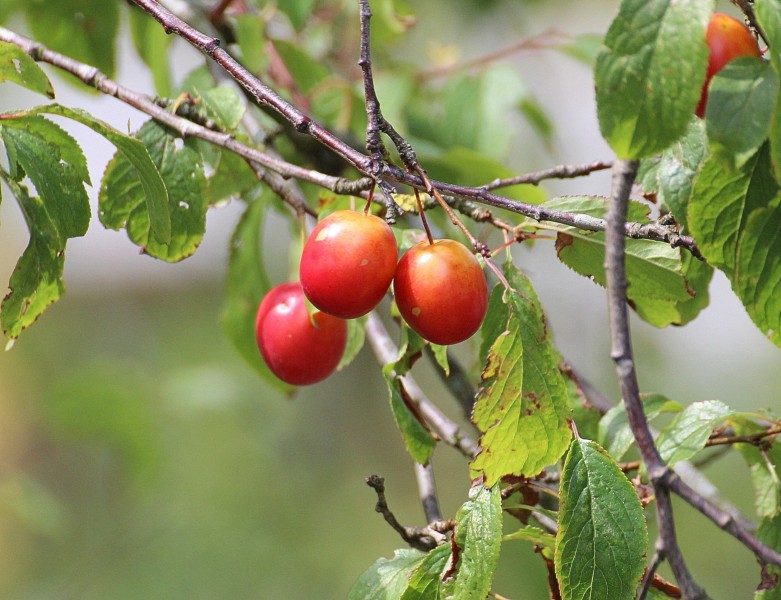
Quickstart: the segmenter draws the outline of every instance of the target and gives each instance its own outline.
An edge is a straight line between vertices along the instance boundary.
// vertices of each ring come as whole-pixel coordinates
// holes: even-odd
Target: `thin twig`
[[[591,163],[579,165],[560,165],[539,171],[513,177],[501,179],[497,179],[482,187],[486,191],[523,184],[537,185],[544,180],[553,178],[560,179],[564,179],[575,178],[585,176],[595,172],[608,169],[612,167],[612,161],[596,161]]]
[[[669,490],[660,477],[663,472],[671,473],[665,464],[654,442],[643,408],[634,363],[626,295],[627,283],[625,269],[625,243],[624,230],[630,193],[637,171],[639,162],[619,160],[614,164],[610,204],[607,218],[608,226],[605,237],[605,265],[611,337],[611,357],[615,363],[620,389],[625,402],[627,418],[654,489],[656,501],[658,532],[656,551],[660,560],[667,559],[686,599],[707,599],[707,594],[696,582],[687,567],[677,542],[672,506]]]
[[[385,494],[385,489],[384,478],[377,475],[371,475],[366,478],[367,485],[373,489],[377,496],[377,502],[375,506],[376,512],[381,513],[386,521],[402,538],[410,546],[425,552],[429,551],[437,546],[445,538],[442,534],[428,528],[409,527],[401,525],[393,513],[388,506]]]
[[[87,85],[114,97],[143,112],[183,136],[198,137],[256,162],[287,177],[308,181],[338,194],[357,195],[364,197],[372,181],[368,177],[355,180],[325,174],[318,171],[301,167],[270,156],[239,142],[229,135],[211,131],[165,111],[148,96],[133,91],[111,80],[96,68],[55,52],[8,29],[0,27],[0,40],[14,44],[26,51],[34,60],[45,62],[74,75]],[[550,209],[509,199],[478,188],[472,188],[431,180],[431,184],[447,197],[484,204],[526,216],[539,222],[551,221],[589,231],[605,231],[605,220],[586,215]],[[299,130],[309,134],[364,174],[369,174],[369,157],[353,149],[333,134],[326,134],[321,126],[306,124],[308,118],[274,93],[267,102],[258,100],[262,104],[276,110],[277,106],[287,107],[280,114]],[[626,223],[624,231],[629,236],[663,242],[686,248],[699,257],[695,241],[659,224]],[[382,170],[383,177],[401,184],[426,190],[424,182],[416,175],[385,163]],[[240,85],[256,90],[250,95],[256,99],[264,97],[265,84],[238,66],[228,72]],[[188,34],[174,28],[166,30],[178,33],[197,47],[205,39],[212,39],[187,26]],[[156,15],[165,22],[170,13],[151,0],[132,0],[146,10],[147,6],[154,6]],[[485,215],[491,211],[476,211],[474,219],[490,221]],[[215,41],[208,47],[212,54],[216,54]],[[193,32],[199,42],[193,41],[189,32]],[[247,82],[257,82],[257,88]],[[219,64],[224,68],[224,58]]]

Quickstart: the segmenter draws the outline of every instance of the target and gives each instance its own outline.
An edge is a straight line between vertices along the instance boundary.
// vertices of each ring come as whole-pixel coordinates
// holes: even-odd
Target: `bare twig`
[[[544,180],[553,178],[560,179],[564,179],[575,178],[585,176],[597,171],[608,169],[612,167],[612,162],[608,161],[594,161],[596,162],[579,165],[560,165],[539,171],[509,178],[497,179],[482,187],[486,191],[523,184],[528,184],[537,185]]]
[[[766,46],[770,46],[767,36],[759,24],[754,13],[752,2],[752,0],[732,0],[732,3],[739,7],[746,17],[749,25],[762,39]]]
[[[377,496],[377,502],[375,506],[376,511],[382,514],[386,522],[396,531],[397,531],[404,541],[412,547],[426,552],[436,547],[445,538],[442,534],[427,527],[425,528],[409,527],[401,525],[389,508],[386,500],[384,478],[377,475],[371,475],[366,478],[366,484],[374,490]]]

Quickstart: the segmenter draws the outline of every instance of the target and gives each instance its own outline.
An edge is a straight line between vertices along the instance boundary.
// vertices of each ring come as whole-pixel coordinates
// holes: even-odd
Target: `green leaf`
[[[713,268],[705,262],[695,258],[689,252],[681,252],[682,273],[686,280],[687,286],[692,296],[682,301],[671,302],[645,297],[632,305],[636,312],[644,321],[661,328],[672,324],[680,326],[684,325],[696,318],[700,312],[709,305],[709,295],[708,288],[714,272]]]
[[[702,120],[692,118],[686,135],[667,148],[655,162],[654,168],[644,177],[638,176],[645,192],[657,193],[659,200],[667,206],[683,229],[688,229],[687,220],[688,206],[696,176],[700,165],[707,156],[707,138]],[[643,164],[655,160],[651,159]]]
[[[316,0],[277,0],[278,8],[286,14],[294,28],[300,30],[312,16],[312,9]]]
[[[224,130],[231,131],[236,129],[240,123],[245,111],[246,107],[237,93],[233,88],[226,86],[219,86],[214,88],[209,89],[201,94],[208,115]]]
[[[428,552],[422,562],[415,570],[409,580],[409,584],[399,600],[441,600],[442,577],[451,556],[449,544],[443,544]]]
[[[402,380],[397,377],[390,376],[387,380],[390,398],[391,409],[395,420],[403,439],[408,452],[418,463],[425,464],[431,456],[436,445],[436,441],[424,422],[422,416],[416,413],[413,402],[409,397]]]
[[[165,129],[150,120],[135,134],[145,145],[168,190],[168,210],[171,221],[170,243],[161,243],[153,235],[152,225],[155,221],[149,210],[149,204],[135,167],[122,153],[115,155],[107,167],[103,179],[99,196],[100,218],[105,226],[116,230],[126,228],[130,239],[150,255],[170,262],[174,262],[190,256],[199,245],[205,229],[206,201],[206,184],[200,155],[185,145],[177,147],[181,142],[169,135]]]
[[[503,299],[504,287],[498,283],[490,293],[488,307],[486,317],[481,327],[480,332],[481,341],[478,360],[480,365],[485,365],[488,359],[490,350],[501,333],[506,332],[509,315],[509,307],[505,304]]]
[[[62,278],[64,263],[64,251],[66,240],[59,230],[56,222],[49,216],[45,203],[39,198],[30,196],[26,188],[20,185],[0,168],[0,175],[17,200],[25,218],[30,234],[29,243],[16,265],[9,282],[10,290],[3,300],[0,310],[0,319],[5,335],[12,340],[16,338],[40,316],[47,307],[59,299],[66,290]]]
[[[479,152],[462,147],[451,147],[445,153],[435,157],[426,157],[422,160],[431,178],[466,186],[481,186],[499,178],[512,177],[514,173],[497,161]],[[503,188],[503,194],[507,197],[532,204],[541,204],[547,197],[546,192],[538,186],[524,184],[510,187]],[[469,164],[469,169],[464,169],[465,164]]]
[[[504,300],[509,308],[509,318],[505,332],[499,335],[491,347],[473,413],[473,421],[482,433],[480,441],[481,453],[471,462],[472,471],[484,473],[486,485],[492,485],[505,475],[534,475],[558,460],[565,451],[571,436],[567,420],[569,416],[567,388],[558,366],[558,354],[552,344],[546,326],[543,312],[531,283],[518,269],[508,264],[506,270],[507,278],[513,289],[505,292]]]
[[[778,186],[772,176],[769,153],[766,145],[737,171],[732,172],[725,170],[718,157],[710,156],[702,165],[695,181],[688,210],[688,222],[691,233],[697,240],[699,249],[711,265],[721,269],[732,280],[736,268],[738,244],[751,212],[756,209],[768,206],[778,193]]]
[[[634,437],[628,422],[625,405],[623,399],[619,404],[610,409],[601,419],[599,425],[598,441],[615,460],[621,460],[634,442]],[[684,409],[681,405],[660,394],[652,394],[643,397],[643,407],[646,417],[649,422],[662,413],[678,412]]]
[[[768,135],[779,89],[778,75],[772,66],[761,58],[741,57],[731,61],[714,76],[709,86],[706,119],[708,137],[712,145],[718,146],[728,157],[733,167],[741,167],[764,142]]]
[[[701,265],[695,265],[681,249],[673,248],[667,244],[650,240],[630,239],[626,241],[626,267],[628,283],[627,297],[640,317],[659,328],[673,323],[682,324],[693,318],[708,302],[707,290],[712,272]],[[605,286],[604,259],[605,240],[603,232],[590,232],[567,226],[553,223],[545,223],[543,227],[559,232],[556,243],[557,255],[562,262],[578,273],[591,279],[601,286]],[[573,196],[557,198],[546,202],[545,207],[603,217],[606,206],[606,198]],[[634,202],[630,204],[630,221],[648,222],[645,205]]]
[[[778,229],[781,224],[781,191],[771,172],[770,154],[767,144],[737,172],[726,172],[717,161],[710,159],[704,163],[696,181],[689,212],[690,227],[703,254],[709,262],[723,271],[731,281],[733,289],[743,303],[749,315],[762,332],[776,345],[781,345],[781,297],[777,292],[781,282],[781,234]]]
[[[707,62],[705,32],[712,10],[712,0],[678,2],[673,0],[646,1],[642,0],[622,0],[618,14],[608,30],[602,50],[596,60],[595,73],[598,116],[602,134],[620,158],[641,158],[660,152],[684,134],[699,99]]]
[[[768,40],[769,44],[766,54],[778,78],[781,78],[781,2],[777,0],[757,0],[754,9],[757,19]],[[773,104],[775,108],[769,134],[769,141],[771,149],[772,162],[776,180],[781,182],[781,102],[776,98]]]
[[[442,597],[446,599],[461,600],[483,600],[490,590],[500,551],[502,536],[502,511],[500,490],[498,484],[490,488],[479,485],[470,490],[470,498],[459,510],[456,516],[453,544],[458,548],[458,559],[456,564],[449,567],[448,576],[444,583]]]
[[[778,470],[781,465],[781,445],[774,443],[768,448],[761,448],[753,444],[735,444],[736,448],[748,465],[754,492],[756,513],[761,518],[770,518],[781,513],[781,481]],[[763,431],[764,427],[752,420],[736,418],[730,421],[736,435],[751,435]]]
[[[694,403],[686,407],[674,420],[669,426],[662,430],[657,440],[657,447],[663,459],[671,466],[678,462],[689,459],[703,449],[714,428],[733,415],[733,410],[720,401],[711,400]]]
[[[90,181],[85,158],[78,143],[66,132],[56,124],[40,116],[25,116],[18,114],[0,121],[0,133],[8,154],[12,176],[19,182],[26,175],[31,180],[46,208],[47,213],[63,239],[85,235],[88,227],[91,213],[88,196],[83,184]]]
[[[264,295],[272,288],[265,270],[261,250],[262,230],[270,192],[268,192],[250,200],[235,229],[231,238],[225,289],[225,297],[220,316],[221,323],[227,337],[245,360],[260,374],[264,381],[284,392],[291,392],[292,388],[273,375],[260,355],[255,336],[255,322],[258,306]]]
[[[647,548],[647,531],[643,510],[635,490],[619,467],[601,447],[593,441],[575,438],[572,443],[563,468],[560,489],[560,514],[554,562],[563,600],[628,600],[634,598],[638,580],[645,568],[644,559]]]
[[[169,199],[165,184],[155,164],[152,160],[143,142],[126,135],[120,132],[101,120],[95,118],[84,110],[71,108],[56,104],[50,104],[31,109],[20,114],[34,115],[43,113],[59,115],[76,121],[88,127],[104,137],[118,149],[123,159],[133,166],[129,170],[130,176],[138,178],[151,223],[151,230],[155,240],[163,245],[171,240],[171,218],[168,205]],[[82,169],[87,173],[86,160]]]
[[[761,331],[777,346],[781,346],[781,267],[781,203],[777,199],[772,207],[755,210],[748,218],[745,229],[740,238],[737,253],[738,262],[733,284],[733,288],[743,303],[750,317]]]
[[[249,197],[259,185],[257,177],[243,158],[236,154],[222,148],[217,157],[216,164],[212,164],[213,171],[208,180],[208,204],[212,206],[233,198],[245,199]]]
[[[0,82],[10,81],[38,93],[54,98],[55,94],[54,89],[46,74],[31,57],[16,45],[6,42],[0,42]]]
[[[364,345],[365,339],[365,335],[366,317],[362,317],[357,319],[351,319],[347,320],[347,344],[343,355],[336,369],[341,370],[351,364]]]
[[[449,378],[450,372],[450,368],[448,356],[448,347],[446,346],[435,344],[429,344],[429,347],[437,365],[441,368],[445,376]]]
[[[279,54],[285,66],[289,71],[299,91],[306,95],[312,92],[315,87],[330,76],[330,72],[327,66],[295,45],[282,40],[274,40],[273,45]]]
[[[603,36],[599,34],[589,33],[584,33],[567,38],[563,43],[558,44],[553,48],[591,67],[593,66],[595,62],[603,42]]]
[[[265,21],[259,14],[248,14],[236,15],[234,28],[241,53],[241,62],[250,71],[254,73],[261,73],[267,68],[268,58],[265,51]]]
[[[132,6],[129,11],[129,27],[134,46],[138,54],[151,72],[158,95],[171,98],[174,94],[169,61],[169,48],[174,37],[167,34],[157,21],[138,7]]]
[[[781,568],[770,565],[766,567],[767,571],[763,567],[763,581],[754,596],[754,600],[781,600],[781,585],[778,584],[781,579]],[[757,532],[757,539],[769,547],[777,551],[781,551],[781,515],[778,515],[771,519],[766,518],[761,522]]]
[[[119,12],[119,3],[115,1],[99,0],[27,0],[22,3],[26,12],[27,22],[34,39],[46,46],[82,62],[93,65],[108,76],[113,77],[115,57],[115,42],[118,30]]]
[[[536,546],[542,548],[552,551],[555,549],[555,536],[537,527],[526,525],[520,529],[504,536],[502,541],[527,541],[532,543]]]
[[[348,600],[397,600],[408,586],[408,580],[413,572],[421,563],[426,555],[418,550],[406,548],[396,550],[392,559],[382,558],[378,559],[369,569],[362,574],[349,593]]]

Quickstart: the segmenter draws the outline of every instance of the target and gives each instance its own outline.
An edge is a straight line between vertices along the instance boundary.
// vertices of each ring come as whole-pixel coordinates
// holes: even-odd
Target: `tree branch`
[[[213,131],[170,113],[157,104],[151,97],[134,91],[108,78],[96,68],[53,51],[6,28],[0,26],[0,40],[14,44],[26,51],[34,60],[48,63],[72,74],[87,85],[116,98],[141,111],[185,137],[196,137],[225,148],[282,175],[310,182],[338,194],[361,195],[372,185],[369,177],[354,180],[329,175],[286,162],[238,142],[228,134]],[[293,106],[288,104],[256,78],[231,59],[238,66],[229,70],[224,66],[226,53],[217,47],[218,43],[214,41],[209,45],[204,40],[215,40],[192,29],[156,3],[149,0],[131,0],[146,10],[147,6],[155,8],[154,15],[165,22],[168,15],[198,39],[207,55],[224,57],[218,62],[245,90],[249,84],[254,98],[265,98],[265,89],[271,92],[268,101],[261,99],[257,101],[274,109],[280,108],[280,114],[299,129],[311,135],[364,174],[369,175],[368,163],[370,158],[347,145],[338,138],[310,120]],[[432,180],[431,184],[448,197],[490,205],[540,221],[551,221],[590,231],[605,231],[606,221],[586,215],[554,210],[509,199],[479,188],[471,188]],[[696,253],[696,245],[692,237],[678,236],[673,230],[654,224],[648,225],[626,223],[625,235],[676,244]],[[383,164],[382,176],[398,183],[425,190],[427,185],[415,174],[408,173],[391,165]],[[491,221],[490,211],[477,212],[477,220]],[[179,28],[165,28],[190,40]],[[246,82],[258,82],[255,87]]]
[[[399,377],[412,401],[437,435],[446,443],[462,452],[468,459],[475,456],[478,450],[477,443],[468,436],[434,404],[427,397],[415,380],[409,373]],[[366,326],[366,334],[370,344],[379,362],[384,365],[396,360],[398,349],[388,333],[382,322],[375,313],[371,312],[368,316]]]
[[[626,295],[627,283],[625,269],[625,241],[624,230],[630,193],[637,171],[639,162],[619,160],[614,164],[610,204],[607,218],[608,226],[605,236],[605,265],[611,337],[612,342],[611,357],[615,363],[620,389],[625,403],[628,420],[655,492],[658,530],[656,552],[659,560],[667,559],[686,599],[703,600],[708,596],[695,581],[687,567],[677,542],[671,501],[669,490],[660,477],[663,472],[669,472],[655,444],[643,408],[634,363]]]

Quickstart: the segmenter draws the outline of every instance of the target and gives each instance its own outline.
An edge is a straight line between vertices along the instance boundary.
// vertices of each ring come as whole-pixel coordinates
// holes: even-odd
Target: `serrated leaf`
[[[779,89],[778,75],[770,64],[759,58],[741,57],[731,61],[713,77],[709,86],[706,116],[707,133],[710,142],[726,154],[733,167],[739,168],[748,160],[763,143],[768,135]]]
[[[619,157],[629,159],[646,157],[661,151],[684,134],[699,99],[708,57],[705,32],[712,10],[713,1],[685,1],[663,0],[652,2],[641,0],[622,0],[619,10],[606,35],[603,48],[596,60],[595,73],[598,116],[602,134]]]
[[[711,400],[694,403],[686,407],[674,420],[671,424],[661,431],[657,439],[657,447],[663,459],[671,466],[678,462],[689,459],[703,449],[714,428],[733,415],[732,409],[720,401]]]
[[[48,0],[26,0],[22,5],[26,13],[28,25],[35,40],[52,49],[85,63],[95,66],[108,76],[113,77],[115,53],[115,42],[118,30],[119,12],[119,3],[114,1],[100,0],[59,0],[55,2]]]
[[[206,201],[206,184],[200,155],[185,145],[177,147],[179,143],[160,125],[149,120],[135,136],[144,143],[168,190],[168,211],[171,221],[170,243],[161,243],[153,236],[152,223],[148,202],[134,165],[122,154],[116,154],[107,167],[103,179],[99,196],[100,218],[105,226],[117,230],[125,227],[130,239],[150,255],[170,262],[174,262],[190,256],[199,245],[205,229]]]
[[[409,580],[408,587],[401,596],[400,600],[441,600],[442,576],[446,568],[451,555],[449,544],[444,544],[435,548],[426,554],[420,565],[416,568]]]
[[[644,559],[647,548],[647,529],[642,507],[633,487],[619,467],[601,447],[593,441],[575,438],[572,443],[563,468],[560,489],[560,514],[554,562],[563,600],[628,600],[634,598],[638,580],[645,566]]]
[[[502,535],[502,510],[499,486],[495,485],[490,489],[480,485],[470,490],[470,498],[459,510],[456,516],[453,542],[458,549],[457,563],[448,568],[448,578],[444,581],[442,599],[463,600],[483,600],[490,590],[500,551]]]
[[[481,340],[478,359],[480,365],[485,365],[491,348],[497,339],[499,335],[506,331],[509,314],[509,309],[503,300],[504,289],[502,285],[496,285],[490,293],[486,317],[481,326],[480,333]]]
[[[619,404],[610,409],[600,420],[598,434],[598,441],[616,461],[621,460],[634,442],[634,437],[628,422],[625,405],[623,399]],[[643,407],[646,417],[649,422],[662,413],[677,412],[683,409],[681,405],[660,394],[652,394],[642,398],[643,402]]]
[[[702,264],[695,264],[688,253],[664,243],[647,240],[627,239],[626,244],[626,268],[629,285],[627,291],[628,300],[639,316],[654,326],[663,327],[673,324],[681,325],[693,319],[708,303],[708,286],[713,270]],[[562,262],[578,273],[591,279],[601,286],[605,286],[604,259],[605,238],[603,233],[583,231],[576,228],[554,223],[545,223],[544,228],[559,232],[556,243],[557,255]],[[545,203],[545,207],[603,217],[606,206],[606,199],[600,197],[575,196],[556,198]],[[646,205],[631,201],[629,219],[642,223],[648,222]],[[646,177],[654,178],[650,171],[646,171]]]
[[[642,184],[644,191],[656,193],[660,202],[667,206],[683,229],[687,229],[687,211],[696,175],[700,165],[707,156],[707,139],[703,122],[699,119],[692,119],[686,135],[674,143],[662,153],[661,157],[648,160],[655,163],[649,178],[641,178],[639,173],[638,179]]]
[[[54,98],[55,94],[54,89],[47,75],[29,55],[16,45],[6,42],[0,42],[0,82],[10,81],[38,93]]]
[[[30,234],[29,243],[16,265],[9,282],[9,290],[0,307],[0,320],[5,335],[12,340],[16,338],[40,316],[47,307],[59,299],[66,290],[62,278],[64,263],[64,251],[66,239],[59,230],[56,222],[50,218],[44,202],[39,198],[30,196],[26,188],[7,176],[1,168],[0,175],[17,200],[24,215]]]
[[[513,289],[506,291],[504,299],[509,308],[509,319],[505,332],[499,335],[492,346],[483,372],[481,389],[477,396],[472,419],[482,434],[480,439],[481,453],[472,461],[471,470],[484,474],[486,485],[492,485],[504,475],[534,475],[558,460],[565,451],[571,436],[567,420],[569,416],[567,389],[558,367],[558,354],[553,347],[545,324],[543,312],[531,283],[518,269],[508,264],[506,270],[507,278]]]
[[[135,170],[131,172],[137,177],[142,189],[150,219],[151,230],[155,240],[163,245],[171,240],[171,219],[168,206],[169,199],[165,184],[156,166],[152,160],[143,142],[122,133],[83,110],[71,108],[56,104],[50,104],[31,109],[20,114],[34,115],[43,113],[63,116],[83,124],[104,137],[114,145]],[[89,181],[85,161],[83,167],[85,181]]]
[[[711,265],[721,269],[731,279],[736,268],[738,243],[750,214],[753,210],[768,206],[778,193],[778,186],[772,176],[769,153],[766,145],[737,171],[731,172],[725,170],[717,157],[711,155],[702,165],[695,181],[688,212],[688,222],[691,233],[697,240],[699,249]]]
[[[425,464],[431,456],[436,445],[436,441],[424,422],[422,416],[413,412],[414,408],[401,379],[392,376],[387,379],[391,409],[395,420],[403,439],[408,452],[418,463]]]
[[[777,346],[781,346],[781,202],[777,201],[770,207],[756,210],[750,214],[740,239],[737,251],[737,266],[733,284],[733,288],[743,303],[750,317],[761,331]]]
[[[268,205],[268,198],[266,194],[250,199],[231,237],[225,288],[225,294],[220,319],[225,334],[240,354],[258,373],[267,383],[284,392],[289,392],[293,389],[271,373],[259,352],[255,335],[255,322],[258,306],[263,297],[272,288],[266,272],[261,251],[262,229]]]
[[[781,79],[781,2],[777,0],[757,0],[754,9],[756,17],[768,41],[768,46],[766,54],[777,76]],[[769,137],[773,167],[775,175],[777,181],[781,181],[781,102],[776,98],[773,103],[775,108],[770,128]]]
[[[781,300],[777,291],[781,285],[781,238],[779,232],[781,221],[781,190],[773,177],[769,150],[766,143],[738,172],[725,172],[716,159],[710,159],[704,163],[696,180],[689,212],[690,227],[704,256],[712,265],[721,269],[731,281],[733,289],[743,303],[749,315],[762,332],[776,345],[781,345]]]
[[[349,593],[348,600],[398,600],[408,586],[408,581],[414,569],[418,567],[426,556],[422,551],[406,548],[396,550],[392,559],[380,558],[366,571],[362,574]]]
[[[9,157],[11,175],[19,182],[25,175],[33,182],[40,198],[45,204],[47,214],[63,238],[77,237],[86,234],[91,214],[88,196],[83,184],[89,182],[86,160],[77,142],[58,125],[42,117],[18,114],[0,121],[0,132]]]
[[[132,6],[128,14],[131,37],[136,51],[151,72],[158,95],[171,98],[174,94],[169,61],[169,48],[174,37],[167,34],[157,21],[138,7]]]

